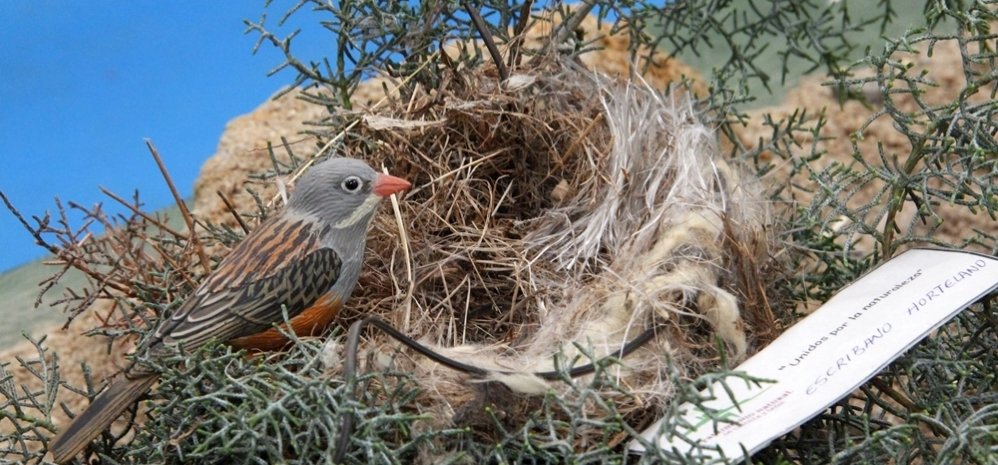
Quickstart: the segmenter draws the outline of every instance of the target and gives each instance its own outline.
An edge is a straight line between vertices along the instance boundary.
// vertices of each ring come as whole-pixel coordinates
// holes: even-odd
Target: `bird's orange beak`
[[[401,178],[381,173],[378,175],[373,184],[373,192],[380,197],[386,197],[393,194],[396,194],[411,187],[411,183]]]

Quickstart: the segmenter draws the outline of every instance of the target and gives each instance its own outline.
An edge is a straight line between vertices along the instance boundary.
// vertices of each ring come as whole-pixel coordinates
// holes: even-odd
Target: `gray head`
[[[364,234],[381,200],[389,195],[397,193],[410,187],[410,183],[400,178],[377,172],[361,160],[337,157],[325,160],[308,169],[300,179],[289,200],[288,208],[295,212],[314,216],[334,230]]]
[[[409,188],[411,183],[399,178],[377,172],[360,160],[338,157],[328,159],[313,166],[299,180],[289,200],[287,211],[292,213],[313,216],[321,222],[323,229],[322,246],[332,248],[343,262],[339,278],[331,290],[337,296],[349,297],[360,273],[368,227],[382,198]]]

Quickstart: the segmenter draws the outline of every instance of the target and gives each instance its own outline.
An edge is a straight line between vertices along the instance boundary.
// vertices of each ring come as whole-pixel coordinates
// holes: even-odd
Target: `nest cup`
[[[423,391],[419,406],[436,424],[478,425],[483,407],[498,407],[511,422],[528,414],[531,395],[554,392],[565,397],[574,394],[564,383],[542,381],[530,372],[569,368],[618,354],[622,347],[645,330],[655,330],[654,338],[611,368],[617,387],[603,390],[624,415],[645,415],[664,404],[674,390],[668,372],[691,376],[745,357],[756,333],[767,333],[774,323],[766,305],[753,305],[747,316],[739,302],[763,289],[759,261],[765,256],[767,209],[756,180],[718,152],[714,131],[699,122],[686,92],[666,95],[642,82],[621,81],[554,60],[500,82],[489,68],[464,72],[433,92],[417,92],[364,116],[365,123],[340,147],[341,155],[384,161],[392,173],[412,180],[415,187],[400,204],[397,218],[382,214],[369,241],[368,265],[346,315],[347,321],[371,314],[379,314],[413,337],[456,360],[515,374],[476,380],[413,354],[402,352],[386,337],[373,334],[364,344],[371,370],[386,366],[413,372]]]

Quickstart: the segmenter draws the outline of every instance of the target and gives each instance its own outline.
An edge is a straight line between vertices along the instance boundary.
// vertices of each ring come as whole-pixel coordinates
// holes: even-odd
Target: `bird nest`
[[[415,187],[394,206],[394,215],[379,216],[369,239],[366,269],[344,315],[346,323],[378,314],[402,331],[448,357],[489,370],[491,376],[472,376],[403,350],[390,338],[372,332],[362,345],[368,370],[391,368],[411,373],[423,389],[419,406],[438,423],[487,428],[498,410],[506,421],[515,422],[537,406],[528,401],[533,394],[578,395],[565,382],[544,380],[531,374],[616,359],[609,373],[613,384],[600,389],[624,416],[646,416],[671,397],[676,373],[690,377],[746,356],[756,335],[767,334],[774,324],[765,297],[760,258],[765,256],[767,208],[755,179],[719,153],[714,132],[699,121],[686,93],[667,96],[643,83],[617,80],[556,61],[500,81],[489,68],[464,73],[447,87],[395,98],[393,104],[356,115],[363,121],[344,137],[337,154],[384,163],[392,174],[407,178]]]

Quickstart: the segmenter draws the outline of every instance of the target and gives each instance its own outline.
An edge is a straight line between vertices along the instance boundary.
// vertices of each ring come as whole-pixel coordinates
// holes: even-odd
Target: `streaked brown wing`
[[[318,249],[323,231],[310,219],[290,217],[286,214],[270,218],[255,229],[229,253],[218,267],[197,290],[195,295],[207,294],[225,289],[240,287],[250,279],[257,280],[277,273],[288,264],[299,260]]]
[[[282,305],[287,309],[288,317],[293,318],[331,288],[339,277],[341,266],[340,258],[333,249],[319,248],[320,232],[307,220],[292,222],[275,219],[263,224],[246,237],[222,262],[216,270],[174,314],[160,325],[150,343],[151,348],[161,344],[181,344],[188,350],[198,347],[211,339],[223,341],[260,332],[283,320]]]

